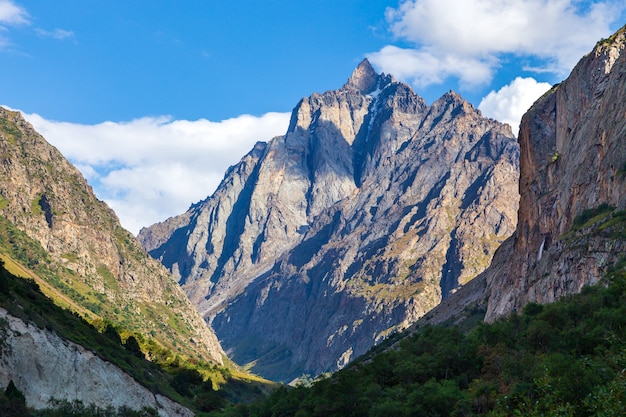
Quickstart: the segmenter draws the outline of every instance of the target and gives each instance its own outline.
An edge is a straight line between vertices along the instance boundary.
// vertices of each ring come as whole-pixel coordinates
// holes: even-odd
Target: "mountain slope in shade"
[[[45,266],[48,282],[60,292],[70,305],[80,306],[79,312],[92,320],[102,320],[154,339],[177,354],[222,364],[225,355],[215,335],[202,319],[168,272],[144,252],[134,237],[120,226],[118,219],[110,208],[95,197],[91,188],[79,172],[17,113],[0,108],[0,215],[40,244],[54,260]],[[19,260],[32,269],[40,268],[42,259],[24,252],[25,248],[16,246],[9,235],[5,249],[8,256],[25,258]]]
[[[236,165],[230,169],[216,192],[181,215],[140,231],[140,243],[175,274],[193,302],[213,325],[225,348],[241,363],[251,363],[257,373],[280,380],[337,369],[393,331],[405,328],[440,302],[458,286],[467,282],[486,268],[496,247],[513,232],[517,209],[518,147],[509,127],[487,118],[452,91],[429,106],[409,87],[384,74],[377,74],[365,59],[341,89],[303,98],[294,110],[287,133],[268,142],[260,142]]]

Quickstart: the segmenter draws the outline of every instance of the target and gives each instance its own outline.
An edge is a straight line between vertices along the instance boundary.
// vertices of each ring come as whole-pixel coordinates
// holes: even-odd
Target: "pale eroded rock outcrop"
[[[8,314],[6,310],[0,308],[0,387],[6,387],[11,380],[25,396],[28,406],[35,409],[48,408],[50,399],[79,400],[85,405],[94,404],[101,408],[113,407],[117,409],[123,406],[136,410],[146,407],[158,410],[160,416],[169,417],[180,416],[189,417],[194,415],[192,411],[162,395],[152,393],[114,365],[101,359],[92,352],[85,349],[81,346],[61,339],[54,332],[40,329]]]

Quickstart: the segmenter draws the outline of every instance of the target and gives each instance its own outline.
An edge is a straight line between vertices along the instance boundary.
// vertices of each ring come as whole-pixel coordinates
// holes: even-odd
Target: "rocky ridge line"
[[[54,260],[55,264],[49,267],[55,271],[52,284],[90,312],[90,317],[97,317],[156,340],[178,354],[222,364],[225,356],[215,335],[202,319],[171,276],[161,265],[146,254],[133,236],[121,227],[115,213],[104,203],[98,200],[80,172],[65,159],[56,148],[47,143],[19,113],[0,108],[0,214],[42,246]],[[34,260],[34,265],[42,260]]]
[[[464,320],[471,311],[486,310],[485,320],[490,322],[508,314],[519,311],[529,302],[549,303],[565,295],[580,292],[584,286],[597,283],[623,259],[626,248],[626,214],[626,144],[624,137],[626,130],[626,76],[626,25],[610,37],[597,43],[594,49],[581,59],[564,82],[558,84],[536,101],[524,116],[520,128],[520,204],[516,232],[498,248],[488,269],[474,280],[428,314],[418,325]]]

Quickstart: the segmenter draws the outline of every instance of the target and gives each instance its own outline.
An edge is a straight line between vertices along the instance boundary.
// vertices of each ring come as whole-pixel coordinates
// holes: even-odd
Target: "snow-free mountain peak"
[[[378,88],[382,88],[381,83],[382,80],[389,82],[391,78],[377,73],[372,66],[366,57],[355,69],[345,85],[344,88],[350,88],[355,89],[363,94],[367,94],[373,92]]]
[[[187,294],[214,327],[224,346],[239,364],[254,363],[254,371],[273,379],[288,381],[303,374],[314,374],[339,368],[391,332],[406,327],[437,304],[451,290],[473,278],[487,266],[497,245],[513,232],[517,205],[518,147],[509,127],[486,118],[459,96],[450,95],[430,106],[407,85],[393,80],[390,75],[379,75],[365,59],[341,89],[313,94],[297,103],[287,134],[272,139],[260,150],[247,154],[227,175],[215,194],[186,213],[141,231],[139,238],[146,249],[177,275]]]

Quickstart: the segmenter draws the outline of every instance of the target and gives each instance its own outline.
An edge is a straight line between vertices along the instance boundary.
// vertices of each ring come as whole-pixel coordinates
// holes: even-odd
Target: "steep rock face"
[[[514,231],[517,206],[518,149],[509,127],[487,119],[455,93],[448,93],[429,106],[407,86],[375,72],[365,60],[341,89],[305,97],[294,110],[287,134],[255,147],[239,164],[229,170],[216,193],[184,214],[141,231],[139,239],[147,250],[176,274],[187,293],[213,325],[222,342],[240,363],[253,362],[255,371],[274,379],[289,380],[305,373],[314,374],[339,368],[391,331],[404,328],[431,309],[460,284],[465,283],[486,268],[496,247]]]
[[[0,346],[0,387],[6,387],[11,379],[25,396],[28,406],[37,409],[48,408],[50,399],[80,400],[85,404],[94,404],[101,408],[111,407],[118,408],[124,406],[137,410],[147,407],[157,409],[160,416],[194,416],[192,411],[166,397],[152,393],[118,368],[78,345],[63,340],[51,331],[40,329],[8,314],[4,309],[0,308],[0,333],[2,342]]]
[[[111,209],[95,197],[91,188],[79,172],[17,113],[0,108],[0,214],[46,249],[57,264],[51,284],[89,311],[90,317],[98,317],[157,340],[177,353],[222,363],[224,354],[215,335],[202,319],[166,269],[145,253],[132,235],[121,227],[117,218]]]
[[[625,29],[624,27],[609,39],[599,42],[591,53],[581,59],[567,79],[537,101],[522,119],[519,137],[521,151],[520,164],[520,194],[519,222],[511,244],[497,254],[496,258],[508,259],[507,267],[486,273],[489,296],[486,320],[490,321],[501,315],[517,310],[529,301],[549,302],[565,294],[579,291],[583,286],[597,282],[609,266],[613,265],[626,251],[624,239],[604,227],[594,229],[593,222],[575,226],[576,217],[603,204],[609,207],[604,212],[623,210],[626,206],[626,117],[626,55],[624,51],[626,43]]]

